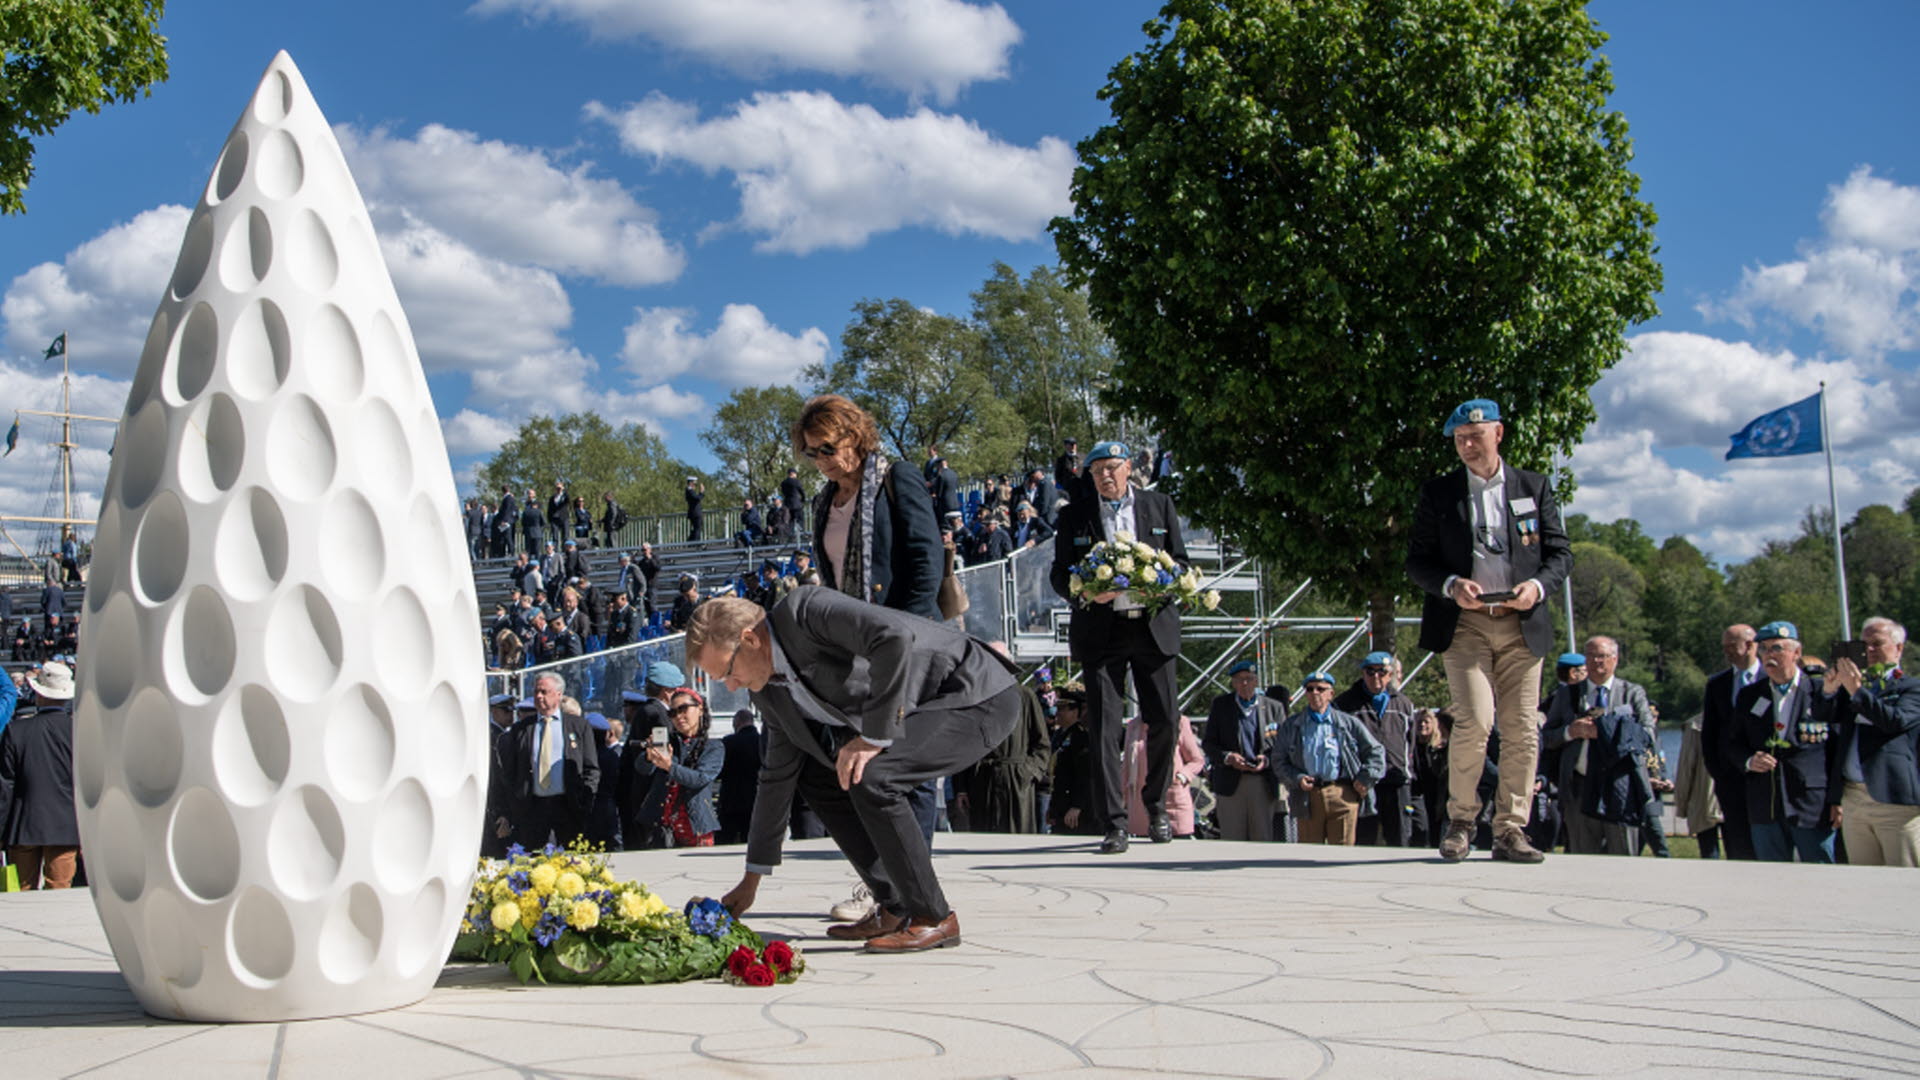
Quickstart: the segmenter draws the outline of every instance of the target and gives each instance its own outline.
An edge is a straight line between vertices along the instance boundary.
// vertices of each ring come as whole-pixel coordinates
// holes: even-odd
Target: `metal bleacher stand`
[[[1347,633],[1317,666],[1330,667],[1351,653],[1370,649],[1367,616],[1296,616],[1289,613],[1310,591],[1308,578],[1275,600],[1257,559],[1234,550],[1210,532],[1183,522],[1190,560],[1202,572],[1202,587],[1223,592],[1221,611],[1185,613],[1177,704],[1184,712],[1204,712],[1212,695],[1225,691],[1225,669],[1242,656],[1259,657],[1263,684],[1279,680],[1266,666],[1271,635],[1286,632]],[[970,602],[962,621],[967,632],[986,641],[1005,641],[1013,658],[1031,673],[1044,664],[1065,670],[1068,608],[1051,589],[1052,540],[1003,560],[958,570],[956,575]],[[725,594],[769,557],[784,561],[806,544],[794,541],[744,549],[733,542],[740,513],[732,509],[706,512],[703,541],[688,543],[685,514],[636,517],[617,535],[615,548],[590,548],[594,584],[604,589],[612,582],[619,553],[638,554],[641,540],[651,541],[662,569],[654,581],[654,603],[662,618],[671,607],[681,575],[697,574],[702,596]],[[655,619],[649,640],[538,668],[488,675],[488,692],[527,696],[537,673],[558,670],[585,709],[618,716],[622,690],[635,685],[649,662],[668,659],[702,684],[706,680],[687,668],[683,634],[666,634]],[[507,597],[511,559],[474,562],[482,632],[491,620],[493,605]],[[703,687],[717,723],[747,703],[747,696],[716,684]],[[1424,656],[1407,670],[1403,684],[1412,684],[1433,658]],[[969,506],[980,500],[977,488],[964,496]],[[1417,618],[1400,618],[1399,625],[1417,625]]]

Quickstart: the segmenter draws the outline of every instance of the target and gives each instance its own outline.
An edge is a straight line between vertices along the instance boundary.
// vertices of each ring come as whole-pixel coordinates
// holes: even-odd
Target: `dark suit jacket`
[[[751,694],[769,733],[748,841],[748,864],[777,866],[799,772],[808,756],[830,770],[836,765],[809,724],[830,720],[844,723],[863,736],[886,740],[901,739],[917,714],[958,710],[979,704],[1016,685],[1013,664],[982,643],[945,624],[860,601],[822,586],[797,586],[768,613],[774,645],[797,680],[827,716],[804,716],[786,688],[770,685]],[[981,756],[992,747],[982,742]]]
[[[1459,606],[1441,592],[1449,576],[1470,577],[1473,569],[1472,519],[1469,515],[1467,471],[1464,465],[1421,485],[1406,566],[1410,578],[1426,593],[1419,644],[1431,652],[1444,652],[1451,644],[1460,614]],[[1550,485],[1543,475],[1505,464],[1505,540],[1515,584],[1534,578],[1542,587],[1543,601],[1519,617],[1530,652],[1543,658],[1553,652],[1553,631],[1544,599],[1559,590],[1572,566],[1570,547]],[[1521,543],[1520,521],[1537,523],[1533,543]],[[1531,511],[1515,512],[1515,501],[1532,500]]]
[[[867,581],[872,600],[884,607],[939,620],[938,589],[942,576],[944,557],[939,525],[935,520],[932,503],[923,486],[906,477],[894,477],[890,472],[874,502],[873,549],[867,556]],[[827,517],[839,485],[829,480],[816,497],[813,519],[813,550],[823,553]],[[824,585],[834,586],[834,568],[823,558],[816,561]]]
[[[1793,692],[1784,700],[1784,711],[1790,719],[1788,737],[1796,748],[1772,754],[1779,762],[1770,773],[1748,772],[1746,762],[1754,752],[1765,750],[1765,742],[1774,735],[1774,711],[1769,680],[1764,676],[1741,691],[1735,705],[1725,763],[1743,776],[1746,804],[1754,826],[1783,821],[1798,827],[1813,828],[1828,824],[1827,807],[1839,801],[1839,789],[1828,790],[1828,780],[1837,740],[1809,743],[1802,738],[1808,724],[1828,724],[1830,733],[1837,736],[1836,719],[1844,722],[1845,698],[1826,698],[1820,679],[1802,674]]]
[[[756,729],[749,728],[729,735],[722,739],[727,750],[719,780],[718,812],[723,823],[748,818],[755,803],[755,793],[763,758],[761,733]]]
[[[15,717],[0,734],[0,845],[77,847],[80,843],[75,806],[73,782],[72,717],[67,707],[43,707],[37,711]]]
[[[1094,604],[1073,598],[1070,587],[1071,568],[1091,551],[1095,544],[1105,541],[1098,498],[1085,491],[1076,494],[1059,515],[1050,580],[1053,590],[1073,608],[1069,626],[1070,658],[1083,663],[1096,661],[1105,655],[1105,648],[1119,619],[1111,604]],[[1184,570],[1188,557],[1172,498],[1158,492],[1138,489],[1134,490],[1136,539],[1158,550],[1167,551]],[[1169,605],[1155,614],[1149,623],[1155,645],[1165,656],[1177,655],[1180,650],[1180,613],[1177,605]]]
[[[1705,766],[1715,781],[1717,792],[1739,791],[1744,768],[1730,769],[1728,758],[1730,752],[1729,741],[1735,707],[1734,698],[1735,671],[1728,668],[1707,679],[1703,698],[1701,736]],[[1765,672],[1761,670],[1756,681],[1766,681]]]
[[[562,714],[563,760],[563,780],[567,805],[585,821],[585,816],[591,809],[600,779],[598,740],[584,717],[573,717]],[[497,744],[501,765],[506,816],[517,821],[525,813],[533,798],[532,771],[535,759],[533,740],[538,725],[537,718],[532,716],[518,719]]]
[[[1857,740],[1862,774],[1870,796],[1878,803],[1920,807],[1920,699],[1920,678],[1904,677],[1893,681],[1883,692],[1864,686],[1846,701],[1845,717],[1834,730],[1834,749],[1828,787],[1836,802],[1842,790],[1844,763],[1851,747]]]
[[[714,800],[713,784],[724,767],[726,747],[722,740],[709,738],[697,763],[687,762],[691,743],[675,733],[670,739],[674,763],[666,770],[656,769],[647,758],[645,736],[639,742],[629,741],[624,752],[636,760],[633,770],[637,782],[645,789],[637,812],[642,824],[664,826],[663,813],[669,784],[679,784],[681,803],[687,810],[692,831],[696,834],[715,832],[719,826]]]
[[[1209,781],[1214,792],[1223,797],[1233,795],[1242,781],[1263,783],[1271,796],[1277,797],[1279,782],[1274,766],[1273,740],[1286,717],[1280,703],[1262,694],[1256,697],[1256,744],[1253,757],[1267,756],[1269,768],[1259,773],[1248,773],[1224,764],[1228,752],[1245,753],[1240,737],[1241,708],[1232,692],[1216,696],[1211,705],[1201,742],[1210,766]]]

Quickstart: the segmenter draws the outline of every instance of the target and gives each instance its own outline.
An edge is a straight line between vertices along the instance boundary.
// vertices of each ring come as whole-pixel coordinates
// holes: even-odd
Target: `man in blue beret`
[[[660,660],[648,664],[643,676],[644,692],[624,691],[622,708],[627,740],[633,745],[622,753],[615,790],[623,839],[633,839],[637,845],[651,823],[641,813],[641,806],[651,788],[651,779],[639,776],[639,765],[645,758],[644,750],[655,728],[671,728],[668,703],[673,691],[689,684],[683,670],[671,662]]]
[[[1163,802],[1173,776],[1179,728],[1174,703],[1176,664],[1181,645],[1181,614],[1175,604],[1150,613],[1124,589],[1071,591],[1072,570],[1097,544],[1125,536],[1172,556],[1180,573],[1188,558],[1173,500],[1164,494],[1132,486],[1132,448],[1119,441],[1102,441],[1088,453],[1080,489],[1058,516],[1050,584],[1072,609],[1069,627],[1070,657],[1085,668],[1088,699],[1086,722],[1096,753],[1091,789],[1104,855],[1124,852],[1128,846],[1127,795],[1123,778],[1122,728],[1125,682],[1130,672],[1146,734],[1146,767],[1142,799],[1147,814],[1149,838],[1156,843],[1171,842],[1173,833]]]
[[[1201,744],[1208,759],[1210,783],[1217,802],[1217,818],[1222,840],[1273,841],[1274,812],[1278,802],[1278,775],[1274,768],[1273,744],[1286,713],[1279,702],[1260,693],[1255,662],[1241,659],[1229,668],[1230,691],[1213,699]]]
[[[1275,769],[1289,795],[1289,814],[1295,819],[1299,842],[1352,846],[1356,843],[1359,812],[1385,771],[1386,752],[1360,719],[1333,706],[1333,676],[1318,670],[1304,677],[1300,710],[1282,724],[1274,746]]]
[[[1762,625],[1756,637],[1765,678],[1744,688],[1735,700],[1727,764],[1741,768],[1745,790],[1730,793],[1735,799],[1744,796],[1756,858],[1761,861],[1834,863],[1834,809],[1843,793],[1829,789],[1829,776],[1838,760],[1833,728],[1846,721],[1846,695],[1828,695],[1822,679],[1802,671],[1800,634],[1793,622],[1777,621]]]
[[[1536,717],[1543,660],[1553,649],[1551,626],[1542,600],[1564,582],[1573,562],[1552,488],[1544,475],[1507,466],[1498,451],[1505,432],[1501,411],[1495,402],[1479,398],[1458,405],[1442,427],[1463,465],[1421,485],[1406,564],[1410,578],[1426,593],[1419,645],[1442,655],[1456,723],[1449,743],[1449,822],[1438,851],[1444,860],[1457,863],[1468,855],[1481,802],[1477,792],[1489,735],[1497,723],[1500,736],[1499,782],[1494,811],[1494,859],[1537,864],[1545,857],[1527,838],[1539,746]]]
[[[1412,790],[1418,756],[1412,748],[1418,732],[1414,724],[1415,706],[1399,689],[1395,677],[1396,660],[1390,651],[1379,650],[1368,653],[1362,660],[1360,680],[1334,699],[1334,708],[1359,718],[1386,751],[1385,772],[1372,790],[1370,799],[1361,809],[1356,838],[1359,845],[1406,847],[1428,842],[1424,803]]]

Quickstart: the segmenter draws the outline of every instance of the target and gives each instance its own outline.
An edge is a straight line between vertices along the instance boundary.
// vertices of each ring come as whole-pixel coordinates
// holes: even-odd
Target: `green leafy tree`
[[[1368,601],[1378,642],[1392,641],[1394,595],[1411,591],[1402,568],[1418,483],[1458,463],[1438,429],[1445,412],[1465,397],[1493,397],[1509,415],[1507,458],[1533,468],[1574,443],[1594,416],[1588,390],[1623,353],[1627,326],[1653,316],[1662,275],[1654,259],[1653,210],[1639,198],[1625,119],[1606,107],[1612,81],[1599,28],[1575,0],[1172,0],[1146,25],[1147,45],[1115,66],[1101,92],[1113,121],[1079,144],[1071,215],[1052,222],[1063,266],[1088,283],[1091,306],[1114,339],[1117,357],[1105,403],[1156,428],[1186,470],[1178,493],[1186,510],[1349,602]]]
[[[150,94],[152,85],[168,79],[167,39],[156,31],[165,6],[163,0],[8,0],[0,5],[0,124],[0,214],[17,214],[25,211],[24,193],[33,177],[34,140],[49,135],[77,110],[98,114],[102,106]]]
[[[632,515],[672,513],[685,510],[681,492],[687,475],[701,475],[669,454],[661,438],[636,423],[615,428],[596,413],[586,412],[557,417],[537,416],[528,419],[496,455],[477,471],[478,497],[491,501],[505,484],[521,495],[531,486],[545,498],[556,478],[567,480],[573,493],[584,497],[598,520],[601,493],[610,491]]]
[[[844,394],[874,415],[890,454],[915,466],[923,460],[927,446],[939,446],[963,476],[1004,470],[1026,440],[1017,411],[1000,394],[986,370],[984,334],[967,321],[933,313],[897,298],[887,301],[863,300],[854,305],[854,317],[843,332],[841,356],[830,364],[813,364],[804,375],[821,390]]]
[[[1026,467],[1049,464],[1067,436],[1092,440],[1097,415],[1096,389],[1113,362],[1112,343],[1090,311],[1085,291],[1072,287],[1060,272],[1050,267],[1037,267],[1023,280],[1009,265],[996,261],[986,282],[973,293],[974,320],[984,333],[985,362],[993,384],[1018,413],[1027,435],[1019,456]]]
[[[749,497],[760,500],[776,489],[790,467],[799,467],[800,461],[792,451],[789,432],[805,401],[792,386],[738,387],[715,411],[712,424],[698,435],[701,441],[722,464],[725,476],[739,483]]]
[[[1645,533],[1640,523],[1632,518],[1623,518],[1609,523],[1596,523],[1583,514],[1568,514],[1564,524],[1571,542],[1588,541],[1603,544],[1642,570],[1650,568],[1659,549],[1652,538]]]

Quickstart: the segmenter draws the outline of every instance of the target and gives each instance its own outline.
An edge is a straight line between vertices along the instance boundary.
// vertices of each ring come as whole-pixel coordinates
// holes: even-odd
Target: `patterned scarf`
[[[873,543],[875,504],[882,485],[890,473],[890,464],[882,453],[877,450],[867,456],[863,465],[860,489],[853,502],[853,513],[848,532],[848,545],[843,566],[835,581],[838,590],[857,599],[874,600],[868,581]],[[824,493],[829,500],[838,491],[836,485]],[[823,508],[832,504],[828,501],[822,504]]]

